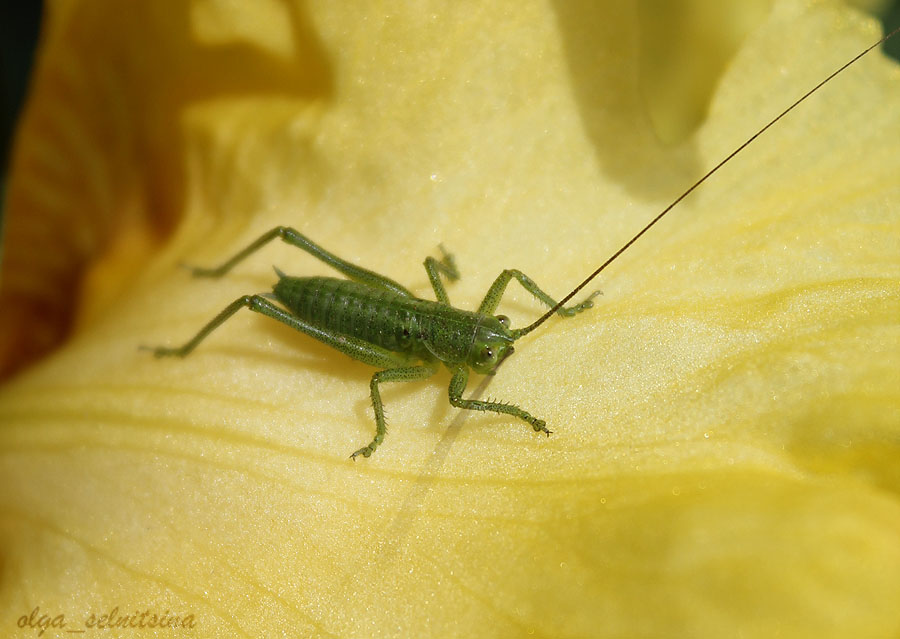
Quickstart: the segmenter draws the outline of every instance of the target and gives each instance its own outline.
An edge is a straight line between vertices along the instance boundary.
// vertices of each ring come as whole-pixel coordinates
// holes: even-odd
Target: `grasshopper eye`
[[[510,320],[507,316],[503,315],[497,315],[496,318],[504,328],[509,328],[510,326]]]
[[[485,346],[481,353],[481,359],[483,362],[487,362],[491,361],[494,355],[493,350],[489,347]]]

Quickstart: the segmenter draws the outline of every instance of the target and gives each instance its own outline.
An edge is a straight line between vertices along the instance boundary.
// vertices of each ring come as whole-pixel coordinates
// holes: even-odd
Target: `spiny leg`
[[[449,299],[443,284],[440,278],[440,274],[444,275],[451,281],[457,280],[460,276],[453,257],[451,254],[447,253],[443,246],[439,245],[442,255],[442,259],[438,260],[430,256],[425,259],[424,265],[438,302],[445,304],[450,305]]]
[[[350,263],[325,250],[291,227],[278,226],[265,233],[252,243],[222,264],[213,268],[188,267],[194,276],[201,277],[221,277],[237,264],[274,239],[279,238],[288,244],[303,250],[342,273],[352,280],[377,288],[391,291],[404,296],[411,297],[411,293],[400,284],[386,277],[369,270]]]
[[[517,269],[506,269],[496,278],[479,307],[478,312],[488,314],[493,314],[497,307],[511,279],[515,278],[522,286],[550,308],[556,305],[555,301],[538,287],[534,281]],[[564,317],[571,317],[594,306],[591,300],[602,292],[598,290],[594,292],[582,302],[571,307],[558,309],[558,314]]]
[[[259,295],[245,295],[234,301],[203,327],[196,335],[183,345],[175,348],[165,347],[140,347],[144,350],[151,350],[156,357],[172,356],[185,357],[204,339],[214,330],[241,308],[245,307],[274,319],[316,339],[352,358],[373,366],[384,368],[395,368],[410,364],[409,358],[355,338],[330,332],[298,318]]]
[[[154,347],[140,346],[140,350],[148,350],[153,352],[154,356],[158,358],[167,356],[184,357],[194,350],[198,344],[204,340],[209,334],[228,319],[241,308],[247,307],[252,309],[257,297],[263,304],[270,304],[259,296],[244,295],[230,304],[211,320],[187,342],[179,347]]]
[[[156,357],[170,356],[185,357],[214,330],[241,308],[245,307],[279,321],[324,343],[353,358],[373,366],[387,368],[373,375],[370,385],[372,401],[376,419],[376,434],[372,442],[351,455],[352,459],[361,454],[368,458],[383,440],[386,430],[383,406],[378,387],[379,383],[389,381],[411,381],[430,377],[437,369],[433,366],[409,366],[409,358],[355,338],[329,332],[307,323],[258,295],[245,295],[230,304],[181,347],[173,348],[166,347],[142,348],[153,352]]]
[[[434,366],[410,366],[383,370],[375,373],[371,378],[370,387],[371,398],[376,420],[376,433],[372,441],[366,446],[354,452],[350,457],[355,460],[357,456],[362,455],[367,458],[372,454],[383,441],[386,431],[386,426],[383,405],[378,386],[384,382],[407,381],[415,381],[425,379],[432,376],[438,369]]]
[[[470,410],[487,411],[511,415],[530,424],[536,432],[543,432],[549,436],[553,432],[547,429],[545,421],[537,418],[515,405],[499,402],[474,400],[462,398],[462,394],[465,390],[468,380],[469,370],[464,367],[455,368],[449,387],[449,400],[452,406]]]

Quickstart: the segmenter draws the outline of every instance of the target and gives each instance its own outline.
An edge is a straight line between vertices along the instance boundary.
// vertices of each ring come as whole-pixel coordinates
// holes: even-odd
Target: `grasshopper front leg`
[[[539,288],[533,280],[517,269],[505,269],[496,279],[485,296],[478,310],[479,313],[493,314],[497,307],[510,281],[515,278],[525,289],[550,308],[556,306],[556,301]],[[561,308],[557,311],[560,316],[569,317],[593,307],[593,298],[602,293],[598,289],[582,302],[571,307]]]
[[[515,405],[507,403],[466,399],[462,398],[462,394],[467,386],[469,371],[464,365],[454,370],[448,390],[450,404],[459,408],[480,411],[487,411],[510,415],[526,422],[537,432],[542,432],[549,436],[552,432],[546,426],[545,421],[537,418]]]

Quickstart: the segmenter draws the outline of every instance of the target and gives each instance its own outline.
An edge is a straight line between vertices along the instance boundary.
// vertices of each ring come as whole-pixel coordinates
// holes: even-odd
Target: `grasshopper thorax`
[[[484,315],[476,326],[473,337],[466,360],[467,365],[479,374],[493,375],[503,361],[513,353],[514,349],[512,344],[515,338],[509,327],[509,319],[502,315],[496,316]]]

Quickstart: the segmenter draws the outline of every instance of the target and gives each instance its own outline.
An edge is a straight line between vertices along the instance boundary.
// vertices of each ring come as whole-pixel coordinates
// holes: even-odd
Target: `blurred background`
[[[667,41],[667,36],[693,37],[699,35],[679,26],[691,22],[693,13],[710,11],[715,5],[707,0],[638,0],[638,12],[641,25],[649,42],[644,45],[646,67],[657,69],[657,74],[648,74],[641,82],[648,99],[648,109],[660,140],[665,144],[676,144],[688,135],[704,116],[705,92],[713,90],[713,86],[697,90],[679,84],[680,80],[667,71],[666,61],[680,69],[698,66],[696,60],[671,58],[671,51],[679,43]],[[0,135],[0,263],[2,263],[4,201],[8,164],[16,123],[28,94],[29,79],[35,60],[35,53],[39,38],[44,3],[40,0],[0,3]],[[881,18],[885,33],[900,25],[900,0],[846,0],[851,4]],[[900,61],[900,37],[885,44],[885,53]],[[724,40],[734,34],[725,33],[734,28],[735,24],[721,24]],[[700,64],[712,67],[705,70],[706,74],[719,72],[714,63],[707,61]],[[764,10],[765,3],[748,3],[758,13]],[[744,23],[752,23],[755,17],[748,15]],[[699,70],[697,82],[702,82],[703,70]],[[686,94],[694,94],[690,99],[682,98]]]
[[[40,0],[0,3],[0,199],[0,347],[0,379],[34,359],[62,340],[77,318],[90,316],[80,299],[107,300],[93,284],[103,280],[110,296],[123,288],[131,273],[119,263],[113,269],[102,270],[103,255],[127,256],[136,264],[152,245],[147,233],[120,233],[118,245],[107,242],[114,226],[92,228],[83,235],[71,264],[57,272],[59,279],[51,282],[56,293],[48,298],[33,295],[32,283],[13,285],[12,268],[3,263],[11,263],[15,252],[27,262],[34,251],[25,244],[4,244],[7,175],[17,122],[28,99],[30,77],[41,56],[37,53],[43,16],[50,15]],[[703,122],[721,77],[748,34],[769,15],[774,0],[744,0],[724,3],[713,0],[634,0],[623,8],[634,15],[639,74],[637,88],[657,140],[664,149],[675,149],[689,139]],[[849,4],[881,19],[886,33],[900,24],[900,0],[845,0]],[[564,24],[566,16],[577,16],[580,4],[596,0],[548,0]],[[221,3],[238,12],[253,11],[256,6],[249,1]],[[900,36],[887,43],[887,54],[900,61]],[[117,231],[128,227],[127,211],[119,211]],[[573,79],[574,87],[591,84],[589,65],[587,76]],[[279,0],[284,3],[303,7],[303,0]],[[608,7],[619,8],[618,0],[606,0]],[[71,4],[57,0],[61,11]],[[825,6],[842,0],[821,0]],[[93,295],[79,295],[86,290],[93,290]],[[179,208],[159,206],[160,211]],[[84,0],[88,7],[96,0]],[[821,57],[822,51],[809,53]]]
[[[39,36],[43,4],[40,0],[24,0],[20,2],[11,2],[0,4],[0,107],[0,177],[0,196],[4,190],[9,153],[16,121],[27,94],[29,77]],[[886,32],[900,25],[900,0],[855,0],[852,4],[881,17]],[[680,5],[669,0],[643,0],[642,13],[658,11],[671,12]],[[886,44],[885,51],[895,59],[900,60],[900,38]],[[2,207],[0,207],[0,229],[2,229]]]
[[[0,166],[5,184],[7,162],[14,125],[26,94],[29,74],[32,66],[39,30],[43,3],[38,0],[26,0],[19,2],[8,2],[0,4],[0,105],[3,109],[0,114],[0,151],[2,155]]]

